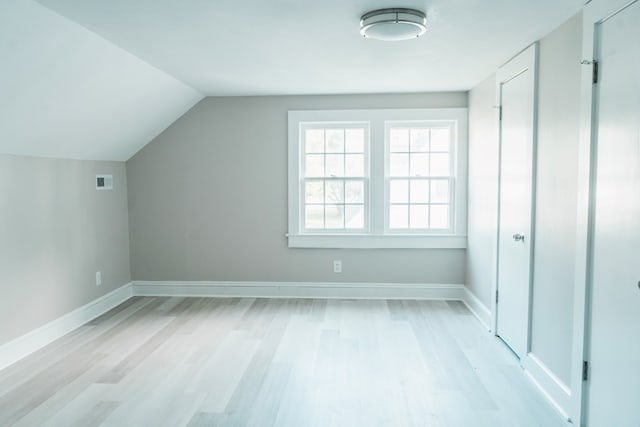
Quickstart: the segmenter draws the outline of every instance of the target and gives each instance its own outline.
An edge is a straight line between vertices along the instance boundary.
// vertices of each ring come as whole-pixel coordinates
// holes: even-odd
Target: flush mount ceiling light
[[[399,8],[386,8],[368,12],[361,17],[360,24],[361,25],[360,32],[363,37],[387,41],[397,41],[417,38],[424,34],[426,30],[426,16],[424,12],[415,9]]]

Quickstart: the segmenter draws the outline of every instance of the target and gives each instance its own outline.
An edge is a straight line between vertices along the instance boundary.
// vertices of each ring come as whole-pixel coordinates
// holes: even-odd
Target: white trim
[[[462,284],[411,284],[389,283],[338,283],[316,282],[228,282],[206,281],[178,282],[148,281],[133,281],[61,317],[0,346],[0,371],[6,368],[126,301],[134,296],[231,297],[266,298],[389,299],[445,300],[462,301],[485,327],[490,316],[488,309]]]
[[[0,346],[0,370],[5,368],[56,340],[124,302],[133,296],[131,284],[129,283],[79,308],[19,337]]]
[[[464,289],[464,294],[462,300],[469,310],[478,320],[487,331],[491,331],[492,330],[490,326],[492,317],[491,310],[478,299],[471,291],[466,285]]]
[[[430,236],[418,235],[296,235],[294,236],[288,236],[290,248],[351,248],[364,249],[395,248],[410,249],[429,248],[464,249],[467,245],[467,236],[443,236],[434,235]]]
[[[522,366],[526,373],[543,395],[560,414],[565,420],[570,421],[570,417],[568,413],[571,406],[571,389],[561,380],[536,356],[530,352],[525,358],[521,359]]]
[[[318,298],[383,299],[424,299],[447,300],[464,300],[464,285],[458,284],[405,284],[383,283],[336,283],[314,282],[230,282],[208,281],[174,282],[170,281],[132,281],[133,294],[140,296],[188,296],[211,297],[250,297],[273,298]]]

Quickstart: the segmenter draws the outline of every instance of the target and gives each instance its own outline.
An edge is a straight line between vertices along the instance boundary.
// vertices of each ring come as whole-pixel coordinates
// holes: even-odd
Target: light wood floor
[[[259,426],[545,426],[566,425],[535,389],[510,353],[482,327],[460,302],[420,301],[286,299],[241,299],[136,297],[0,373],[0,426]]]

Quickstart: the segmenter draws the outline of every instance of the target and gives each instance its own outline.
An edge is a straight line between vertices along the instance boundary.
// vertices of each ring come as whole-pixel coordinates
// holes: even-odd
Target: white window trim
[[[296,248],[466,248],[467,242],[466,234],[467,212],[466,204],[467,192],[467,135],[468,129],[466,108],[445,108],[441,109],[389,109],[288,111],[288,227],[288,247]],[[453,222],[453,234],[415,234],[403,233],[391,234],[385,230],[386,200],[385,180],[386,134],[385,130],[387,122],[430,121],[443,122],[453,120],[457,123],[457,144],[455,149],[455,204]],[[368,155],[370,161],[368,183],[368,218],[369,232],[358,232],[315,233],[302,232],[300,207],[301,195],[300,175],[302,158],[300,151],[300,125],[305,122],[370,122],[369,133],[370,137]]]

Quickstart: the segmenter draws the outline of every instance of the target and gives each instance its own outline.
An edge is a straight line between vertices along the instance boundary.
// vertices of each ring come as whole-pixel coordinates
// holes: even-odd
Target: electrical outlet
[[[99,271],[95,273],[96,286],[100,286],[102,283],[102,281],[101,272]]]
[[[334,273],[341,273],[342,271],[342,261],[340,260],[334,260],[333,263],[333,269]]]

